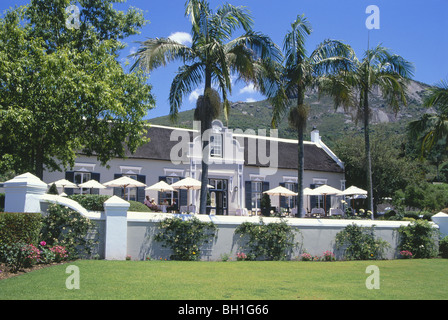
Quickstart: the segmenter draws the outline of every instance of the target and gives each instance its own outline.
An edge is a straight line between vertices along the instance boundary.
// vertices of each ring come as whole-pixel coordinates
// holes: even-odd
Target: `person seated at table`
[[[174,211],[178,211],[178,207],[175,199],[173,199],[173,201],[172,205],[167,208],[167,211],[170,212]]]
[[[150,199],[149,201],[149,196],[146,196],[144,202],[145,205],[149,207],[151,203]]]

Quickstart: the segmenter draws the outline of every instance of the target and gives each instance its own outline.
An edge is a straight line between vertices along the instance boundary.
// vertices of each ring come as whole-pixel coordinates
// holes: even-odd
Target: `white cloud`
[[[248,98],[244,101],[249,103],[256,102],[256,99],[252,98]]]
[[[198,98],[203,92],[204,89],[203,88],[199,88],[197,89],[196,89],[190,93],[189,98],[188,98],[190,103],[195,103]]]
[[[172,33],[168,38],[175,41],[185,45],[193,43],[192,42],[192,38],[190,34],[185,32],[174,32],[176,33]]]
[[[253,93],[257,92],[253,83],[251,83],[249,84],[241,89],[240,89],[239,93],[241,94],[246,93]]]
[[[137,52],[137,48],[138,47],[134,46],[130,48],[130,50],[129,54],[131,55]]]

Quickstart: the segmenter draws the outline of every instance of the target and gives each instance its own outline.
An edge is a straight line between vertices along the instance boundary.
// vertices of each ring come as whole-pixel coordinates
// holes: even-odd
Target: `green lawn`
[[[0,299],[111,299],[216,300],[263,300],[268,299],[281,300],[316,299],[448,299],[448,259],[433,259],[428,260],[353,261],[349,262],[302,262],[296,261],[274,262],[263,261],[257,262],[190,262],[168,261],[117,261],[89,260],[54,266],[0,281]],[[70,290],[66,289],[66,279],[71,275],[65,272],[68,265],[79,266],[80,278],[80,290]],[[365,269],[370,265],[378,266],[380,273],[380,289],[366,289],[366,280],[368,276]]]

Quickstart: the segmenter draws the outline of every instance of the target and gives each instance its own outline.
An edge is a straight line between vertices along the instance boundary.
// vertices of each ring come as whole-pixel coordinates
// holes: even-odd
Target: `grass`
[[[63,265],[57,265],[0,281],[0,299],[28,300],[37,299],[47,300],[68,299],[113,299],[128,300],[139,299],[162,300],[266,300],[329,299],[334,300],[356,299],[367,300],[373,299],[396,300],[406,299],[419,300],[448,299],[448,259],[432,259],[430,260],[414,260],[311,262],[286,261],[282,262],[191,262],[169,261],[122,261],[82,260]],[[67,290],[65,283],[70,274],[65,272],[68,265],[75,265],[79,267],[80,275],[80,290]],[[370,265],[377,265],[380,271],[380,289],[366,289],[367,274],[365,269]]]

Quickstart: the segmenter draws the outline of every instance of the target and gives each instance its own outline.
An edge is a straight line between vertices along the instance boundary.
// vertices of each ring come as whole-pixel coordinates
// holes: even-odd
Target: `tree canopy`
[[[78,152],[96,156],[104,166],[113,156],[124,157],[127,150],[134,152],[145,140],[145,124],[143,118],[154,104],[150,87],[146,82],[147,78],[140,72],[126,73],[117,58],[118,51],[125,46],[120,40],[129,35],[137,33],[140,26],[144,24],[143,15],[135,8],[126,13],[113,10],[111,1],[80,1],[80,28],[69,28],[64,24],[69,14],[64,10],[71,3],[67,0],[33,1],[28,5],[7,11],[0,22],[0,171],[14,170],[18,172],[31,171],[41,178],[45,167],[50,170],[60,170],[73,165]]]

